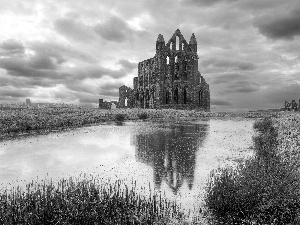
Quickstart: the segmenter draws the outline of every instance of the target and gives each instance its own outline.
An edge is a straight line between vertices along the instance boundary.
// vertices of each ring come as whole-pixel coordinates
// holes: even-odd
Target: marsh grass
[[[0,223],[3,224],[169,224],[174,219],[181,218],[183,214],[179,211],[180,207],[175,202],[167,200],[160,194],[151,193],[147,196],[143,195],[137,187],[135,182],[132,181],[130,186],[122,181],[118,180],[114,182],[103,182],[100,178],[82,179],[75,179],[71,177],[68,179],[62,179],[57,182],[47,181],[33,181],[27,184],[25,188],[17,187],[10,190],[2,190],[0,194]]]
[[[148,112],[143,112],[140,114],[138,114],[138,118],[144,120],[148,118],[149,117],[147,113]]]
[[[116,123],[116,124],[120,126],[121,125],[123,125],[124,120],[125,122],[126,114],[116,114],[114,118],[114,119]]]
[[[217,221],[228,224],[299,224],[300,208],[300,179],[298,169],[281,160],[277,153],[278,140],[277,138],[278,132],[270,118],[266,118],[255,123],[254,128],[258,134],[253,138],[254,146],[255,156],[238,165],[237,168],[220,168],[212,173],[207,189],[207,194],[205,200],[207,206],[212,212]]]

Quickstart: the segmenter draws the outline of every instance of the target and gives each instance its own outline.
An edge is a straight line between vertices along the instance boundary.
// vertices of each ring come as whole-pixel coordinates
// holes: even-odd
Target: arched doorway
[[[170,94],[168,90],[166,92],[166,104],[169,104],[170,102]]]
[[[199,92],[199,106],[202,106],[203,104],[203,92],[201,89]]]
[[[139,90],[137,90],[135,94],[135,106],[133,107],[138,107],[139,105]]]
[[[141,89],[139,101],[140,101],[140,107],[143,108],[144,108],[144,93],[143,89]]]
[[[129,106],[128,105],[128,98],[126,96],[125,101],[125,107]]]
[[[145,98],[145,108],[149,108],[150,94],[148,89],[146,89]]]
[[[183,103],[186,104],[187,102],[187,93],[186,88],[184,88],[183,93]]]
[[[179,100],[178,92],[178,88],[176,88],[174,92],[174,101],[177,105]]]
[[[155,97],[155,90],[152,90],[150,94],[150,108],[155,108],[154,102],[156,101],[154,101]]]

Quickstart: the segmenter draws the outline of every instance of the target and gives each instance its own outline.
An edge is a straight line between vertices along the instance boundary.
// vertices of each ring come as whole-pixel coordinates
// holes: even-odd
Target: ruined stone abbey
[[[164,108],[187,109],[197,109],[206,111],[210,111],[210,95],[209,86],[198,70],[197,42],[193,33],[188,44],[184,38],[179,29],[177,29],[170,40],[166,44],[163,35],[159,34],[156,43],[156,53],[154,57],[138,63],[138,77],[134,77],[133,82],[133,89],[122,85],[119,89],[119,108]]]

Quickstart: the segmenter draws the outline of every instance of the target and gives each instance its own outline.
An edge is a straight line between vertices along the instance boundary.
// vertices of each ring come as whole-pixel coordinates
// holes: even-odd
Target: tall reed
[[[181,215],[180,209],[176,202],[167,200],[160,194],[150,194],[146,196],[141,193],[136,186],[136,183],[132,181],[131,185],[127,185],[124,181],[118,180],[114,182],[105,182],[98,178],[83,179],[79,180],[71,177],[68,179],[62,179],[57,182],[53,182],[52,180],[39,182],[33,181],[27,184],[25,190],[19,186],[10,190],[5,190],[0,193],[0,223],[3,224],[165,224]]]
[[[299,224],[300,208],[300,177],[297,169],[283,161],[279,156],[277,151],[278,143],[278,131],[274,125],[273,119],[265,118],[259,121],[254,124],[254,128],[257,132],[253,139],[255,156],[242,163],[236,168],[222,168],[214,172],[208,184],[207,193],[205,200],[207,206],[212,212],[216,220],[220,221],[227,224],[235,223],[240,224]]]

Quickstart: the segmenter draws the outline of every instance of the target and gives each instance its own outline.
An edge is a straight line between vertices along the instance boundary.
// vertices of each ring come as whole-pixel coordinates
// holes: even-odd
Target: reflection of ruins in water
[[[194,173],[196,161],[196,153],[207,135],[208,124],[187,124],[183,125],[175,124],[170,126],[170,130],[166,131],[158,128],[158,130],[136,134],[133,139],[136,147],[136,160],[152,166],[154,171],[154,180],[156,188],[160,188],[162,182],[164,179],[175,195],[186,179],[189,189],[192,189],[194,180]]]

